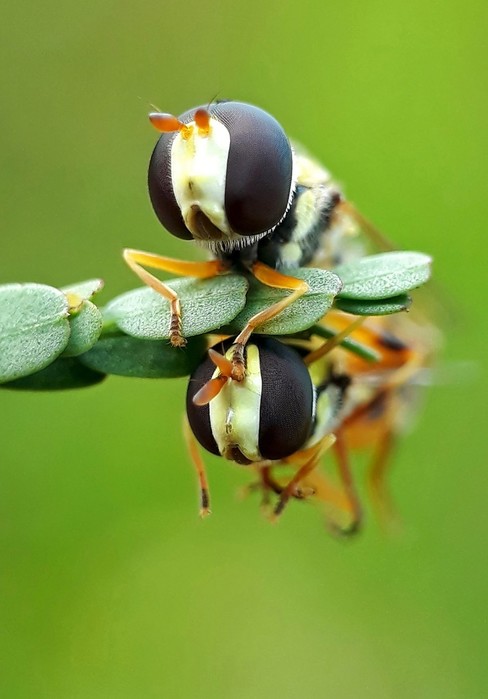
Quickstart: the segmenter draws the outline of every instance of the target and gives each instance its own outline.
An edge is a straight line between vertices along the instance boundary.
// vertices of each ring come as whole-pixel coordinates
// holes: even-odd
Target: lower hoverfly
[[[425,328],[410,320],[391,318],[369,319],[362,324],[339,311],[327,314],[327,326],[336,330],[336,336],[324,343],[311,335],[307,340],[285,339],[288,344],[271,337],[256,335],[246,345],[246,376],[241,383],[232,378],[232,354],[235,338],[216,345],[191,377],[187,392],[187,444],[199,477],[202,515],[209,512],[209,494],[204,464],[196,447],[193,435],[207,451],[243,465],[256,472],[257,481],[253,488],[261,490],[264,504],[269,505],[271,497],[277,497],[272,512],[277,517],[291,498],[312,500],[326,505],[330,527],[337,533],[348,534],[358,531],[362,517],[362,508],[351,469],[350,453],[365,448],[371,453],[368,475],[370,494],[379,515],[389,520],[392,511],[385,483],[385,479],[390,453],[397,437],[404,427],[406,414],[411,406],[411,394],[424,367],[428,364],[432,348],[426,341]],[[329,450],[335,453],[340,487],[318,469],[324,453]],[[376,362],[350,350],[359,346],[378,354]]]
[[[356,236],[352,234],[352,224],[357,224],[381,244],[385,241],[346,200],[326,170],[291,144],[280,124],[268,113],[252,105],[233,101],[225,101],[189,110],[178,117],[157,112],[150,114],[151,123],[162,133],[151,157],[148,176],[150,198],[157,217],[170,234],[185,240],[193,240],[213,255],[213,259],[199,262],[181,261],[133,249],[124,250],[124,259],[141,280],[167,299],[171,306],[170,342],[175,346],[184,346],[185,340],[181,332],[181,311],[178,296],[172,289],[147,271],[145,267],[162,270],[184,276],[207,278],[235,270],[252,275],[265,285],[291,291],[288,296],[252,317],[236,338],[233,349],[233,376],[237,381],[244,378],[244,347],[255,329],[278,314],[308,291],[308,283],[293,276],[293,269],[312,263],[327,268],[362,252]]]

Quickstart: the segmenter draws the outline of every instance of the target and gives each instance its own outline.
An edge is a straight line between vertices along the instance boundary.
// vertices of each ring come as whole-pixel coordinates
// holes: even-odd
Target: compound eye
[[[259,445],[262,456],[267,459],[277,460],[291,455],[303,447],[312,431],[314,418],[314,391],[310,375],[299,354],[293,349],[269,337],[253,338],[259,347],[262,384],[262,390],[260,412]]]
[[[293,188],[293,160],[292,151],[288,138],[279,123],[265,111],[254,106],[238,102],[225,102],[211,106],[211,114],[225,125],[230,135],[230,147],[227,166],[225,190],[225,210],[231,229],[242,236],[260,234],[272,229],[281,221],[290,205]]]
[[[187,240],[192,240],[193,236],[186,226],[184,222],[181,210],[175,198],[172,181],[172,157],[171,150],[174,141],[179,132],[177,126],[182,123],[186,124],[193,120],[196,108],[186,112],[177,118],[173,117],[176,128],[161,135],[153,151],[150,161],[148,172],[148,186],[150,198],[153,208],[161,224],[174,236]]]
[[[208,451],[213,454],[220,455],[219,449],[212,431],[209,406],[210,405],[198,406],[194,404],[193,399],[196,394],[211,378],[215,370],[215,366],[207,354],[202,362],[193,373],[190,378],[187,390],[186,405],[187,417],[194,435],[200,444]],[[217,347],[220,351],[222,345],[221,344]]]

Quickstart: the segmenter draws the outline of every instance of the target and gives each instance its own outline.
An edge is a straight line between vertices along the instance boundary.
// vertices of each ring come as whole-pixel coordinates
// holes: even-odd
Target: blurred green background
[[[1,696],[10,699],[292,698],[296,697],[473,698],[488,696],[487,635],[487,480],[484,355],[486,351],[482,299],[488,248],[483,226],[487,216],[486,44],[487,6],[484,2],[315,1],[270,3],[145,2],[21,0],[4,8],[0,33],[2,76],[0,281],[35,281],[58,285],[102,275],[106,283],[105,300],[138,283],[121,261],[120,248],[130,246],[188,258],[192,247],[165,234],[151,211],[146,191],[146,167],[156,136],[146,120],[150,102],[174,114],[219,95],[249,101],[270,110],[289,132],[330,168],[360,209],[401,246],[433,253],[438,287],[457,308],[457,320],[445,327],[444,380],[430,390],[416,430],[404,440],[396,455],[392,486],[405,527],[398,537],[384,536],[369,513],[365,534],[347,545],[330,539],[315,509],[295,503],[274,528],[260,516],[255,498],[239,502],[235,491],[248,480],[241,469],[208,457],[214,515],[199,522],[194,477],[179,433],[186,381],[151,381],[111,378],[95,389],[51,395],[0,393]]]

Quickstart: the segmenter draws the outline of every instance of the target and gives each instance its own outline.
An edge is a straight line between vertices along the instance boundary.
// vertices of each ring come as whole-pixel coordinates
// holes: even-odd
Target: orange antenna
[[[210,114],[206,108],[200,108],[195,111],[194,119],[199,131],[199,136],[207,136],[210,131]]]
[[[173,115],[165,113],[155,112],[151,112],[149,115],[149,119],[152,125],[159,131],[163,133],[171,133],[177,131],[181,131],[183,136],[188,136],[190,132],[190,128]]]
[[[232,368],[232,362],[214,349],[210,348],[208,351],[210,359],[219,370],[220,374],[216,377],[211,379],[197,392],[193,398],[193,404],[200,406],[207,405],[210,401],[218,395],[226,384],[228,380],[231,380]]]
[[[209,356],[214,365],[219,369],[221,374],[227,378],[231,377],[233,368],[232,362],[223,355],[218,352],[215,349],[211,348],[208,351]]]
[[[211,379],[193,396],[193,403],[198,406],[205,406],[220,393],[223,388],[230,379],[223,375],[218,375],[220,376]]]

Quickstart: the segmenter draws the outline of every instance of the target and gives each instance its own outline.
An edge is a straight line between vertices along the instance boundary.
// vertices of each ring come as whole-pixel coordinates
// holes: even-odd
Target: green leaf
[[[186,338],[211,332],[232,320],[245,305],[248,282],[244,276],[232,274],[201,280],[191,278],[183,278],[164,281],[180,296],[182,316],[182,333]],[[104,309],[104,322],[108,325],[114,323],[127,334],[141,339],[164,340],[169,338],[170,320],[170,304],[161,295],[149,288],[145,287],[125,293],[111,301]]]
[[[77,359],[70,357],[68,358],[60,357],[51,364],[40,371],[4,384],[0,388],[39,391],[49,391],[73,389],[86,387],[100,383],[105,378],[105,374],[94,371],[80,363]]]
[[[31,374],[42,369],[53,361],[64,349],[68,342],[70,332],[68,320],[68,303],[65,296],[60,290],[41,284],[27,283],[29,284],[11,284],[0,287],[0,383]]]
[[[79,357],[79,361],[92,369],[103,373],[142,378],[167,378],[185,376],[189,375],[199,364],[204,356],[207,345],[205,337],[190,338],[185,348],[175,348],[163,341],[143,340],[126,335],[120,334],[116,335],[103,336],[93,348]]]
[[[70,308],[70,312],[74,310],[75,311],[79,309],[83,300],[90,300],[93,296],[101,291],[104,285],[103,279],[92,279],[86,281],[72,284],[61,288],[61,289],[65,294],[67,296]]]
[[[310,289],[306,294],[289,306],[274,318],[255,329],[257,333],[275,335],[286,335],[300,332],[308,328],[322,318],[330,308],[335,296],[341,288],[341,280],[332,272],[318,269],[304,268],[290,271],[291,276],[302,279],[308,282]],[[252,316],[259,312],[268,308],[274,303],[284,298],[290,294],[288,290],[275,289],[261,284],[252,278],[245,307],[226,329],[232,334],[238,333]]]
[[[63,353],[65,357],[76,356],[88,351],[97,341],[101,333],[102,327],[102,315],[98,308],[90,301],[84,299],[78,312],[71,315],[69,320],[71,332],[68,344]]]
[[[351,314],[358,315],[377,316],[394,314],[402,311],[406,311],[410,306],[412,302],[411,297],[406,294],[402,294],[391,298],[364,301],[353,299],[337,297],[333,305],[338,309]]]
[[[342,280],[344,285],[339,297],[363,300],[370,299],[384,299],[400,295],[421,285],[429,279],[431,268],[431,258],[423,253],[397,251],[368,256],[339,266],[334,270]]]

